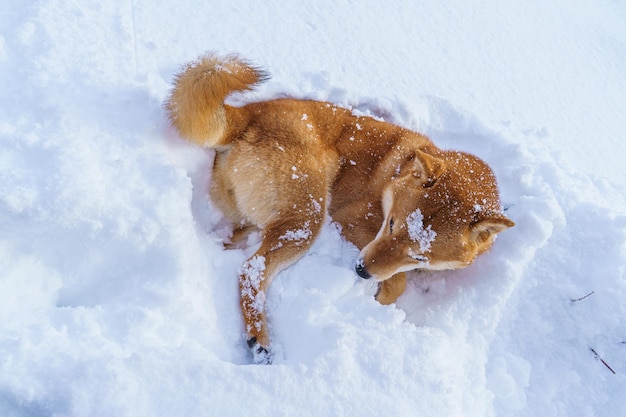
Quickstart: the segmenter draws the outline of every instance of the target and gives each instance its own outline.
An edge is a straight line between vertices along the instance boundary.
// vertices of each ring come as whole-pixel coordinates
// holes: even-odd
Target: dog
[[[268,78],[267,73],[239,56],[209,53],[186,65],[178,74],[164,106],[171,122],[181,136],[195,144],[216,150],[209,195],[214,203],[234,226],[233,241],[240,240],[251,230],[260,229],[262,239],[259,249],[242,265],[239,275],[240,302],[248,345],[255,363],[271,363],[272,355],[265,311],[265,300],[270,283],[277,273],[295,262],[311,247],[328,216],[340,226],[343,236],[359,248],[360,253],[354,270],[361,278],[375,280],[380,286],[375,298],[383,304],[391,304],[405,291],[407,271],[418,269],[431,270],[457,269],[467,266],[491,247],[497,234],[515,225],[502,212],[496,178],[487,164],[472,154],[437,148],[426,136],[374,118],[355,115],[348,109],[326,102],[284,98],[235,106],[224,104],[231,93],[251,90]]]

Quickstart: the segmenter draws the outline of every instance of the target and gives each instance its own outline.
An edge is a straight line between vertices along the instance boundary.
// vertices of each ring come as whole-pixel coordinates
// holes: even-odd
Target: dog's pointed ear
[[[495,214],[479,220],[470,226],[470,238],[479,243],[487,242],[491,236],[493,236],[515,225],[515,223],[503,215],[501,214]]]
[[[442,159],[435,157],[420,150],[417,150],[406,157],[404,164],[400,167],[397,178],[403,177],[411,179],[416,185],[424,187],[424,188],[431,187],[436,181],[445,171],[445,163]]]

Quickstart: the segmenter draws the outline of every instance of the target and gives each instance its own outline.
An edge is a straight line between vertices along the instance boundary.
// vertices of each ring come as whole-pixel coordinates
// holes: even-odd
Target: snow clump
[[[424,218],[419,208],[407,216],[407,227],[411,240],[418,243],[423,254],[424,253],[430,250],[432,242],[433,242],[437,234],[431,227],[430,225],[426,228],[424,228],[423,220]]]

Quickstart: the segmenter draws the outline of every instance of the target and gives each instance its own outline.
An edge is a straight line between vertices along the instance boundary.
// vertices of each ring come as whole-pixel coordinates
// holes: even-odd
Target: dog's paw
[[[253,362],[256,364],[261,364],[268,365],[272,363],[273,357],[272,353],[265,347],[258,343],[256,337],[252,337],[246,342],[253,356]]]

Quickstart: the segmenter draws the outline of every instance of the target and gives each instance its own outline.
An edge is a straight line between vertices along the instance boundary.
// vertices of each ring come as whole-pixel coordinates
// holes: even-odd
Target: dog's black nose
[[[356,264],[355,269],[356,273],[363,279],[367,279],[371,278],[371,276],[367,271],[365,268],[363,259],[359,259]]]

